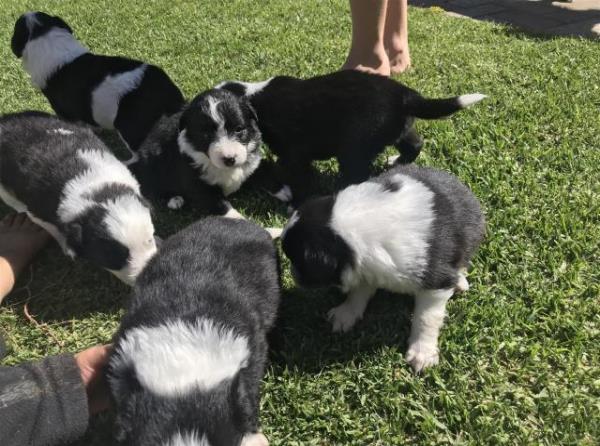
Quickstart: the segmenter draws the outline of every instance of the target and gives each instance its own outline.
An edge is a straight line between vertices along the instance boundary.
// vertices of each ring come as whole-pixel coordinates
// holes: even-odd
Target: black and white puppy
[[[26,212],[32,220],[50,233],[61,246],[66,255],[85,258],[96,265],[106,269],[128,284],[132,284],[135,278],[156,250],[153,225],[148,204],[141,196],[138,183],[129,171],[94,134],[88,127],[74,124],[41,112],[24,112],[0,117],[0,198],[9,206],[19,212]]]
[[[395,292],[415,295],[415,308],[406,359],[417,372],[438,362],[438,335],[444,320],[446,303],[456,291],[466,291],[469,286],[465,276],[467,266],[484,235],[485,223],[479,202],[468,188],[455,177],[442,171],[411,165],[396,167],[376,178],[344,189],[334,196],[327,196],[309,200],[294,213],[283,232],[282,239],[283,250],[291,260],[293,273],[300,285],[311,286],[337,285],[348,295],[347,301],[328,312],[335,331],[347,331],[361,318],[369,301],[379,288]]]
[[[426,99],[414,90],[386,77],[352,70],[346,70],[303,80],[285,76],[275,77],[263,82],[251,83],[233,81],[220,83],[217,87],[229,90],[249,98],[257,113],[259,125],[264,141],[278,158],[284,177],[291,187],[291,194],[282,192],[281,196],[301,201],[308,192],[306,179],[310,172],[311,161],[337,157],[343,185],[359,183],[369,178],[372,161],[389,145],[393,145],[401,152],[399,163],[409,163],[415,160],[421,150],[422,140],[413,127],[415,118],[434,119],[448,116],[485,98],[483,94],[470,94],[447,99]]]
[[[116,129],[131,150],[135,152],[155,123],[162,115],[171,114],[180,110],[184,102],[183,96],[178,88],[161,68],[132,59],[93,54],[74,37],[71,29],[61,18],[40,12],[29,12],[21,16],[16,22],[11,44],[13,53],[22,60],[23,66],[31,77],[32,83],[43,91],[57,115],[72,121],[81,121],[109,129]]]
[[[254,110],[247,99],[237,96],[226,90],[209,90],[200,94],[184,107],[183,111],[161,119],[141,146],[139,152],[140,160],[129,166],[140,182],[144,196],[166,198],[170,209],[177,209],[187,203],[213,214],[241,219],[240,215],[225,198],[239,189],[246,179],[258,168],[261,161],[260,143],[261,139]]]
[[[119,444],[151,446],[265,446],[269,443],[259,431],[260,382],[264,376],[268,347],[266,334],[274,324],[280,299],[279,270],[276,250],[267,232],[249,221],[214,217],[208,217],[188,227],[166,240],[138,278],[126,313],[114,340],[114,352],[109,362],[107,376],[116,411],[116,438]]]

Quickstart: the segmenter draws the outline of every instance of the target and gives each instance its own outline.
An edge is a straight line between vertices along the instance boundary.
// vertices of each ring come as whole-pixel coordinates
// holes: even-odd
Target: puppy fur
[[[285,76],[279,76],[260,83],[224,82],[217,86],[249,98],[258,115],[260,128],[265,142],[278,158],[285,179],[289,181],[294,198],[301,201],[310,191],[306,185],[312,161],[337,157],[342,185],[355,184],[368,179],[373,160],[388,145],[394,145],[400,152],[399,163],[409,163],[415,160],[422,148],[422,140],[413,127],[415,118],[434,119],[448,116],[484,98],[480,93],[445,99],[426,99],[414,90],[386,77],[352,70],[345,70],[304,80]]]
[[[182,445],[209,446],[256,446],[269,444],[259,430],[260,382],[264,375],[268,346],[266,337],[275,320],[280,298],[279,269],[276,250],[267,232],[249,221],[209,217],[190,226],[166,240],[138,278],[126,313],[114,341],[114,352],[108,365],[108,380],[116,411],[116,437],[120,444],[152,446]]]
[[[361,318],[368,303],[378,288],[415,295],[415,308],[406,359],[417,372],[438,362],[438,336],[444,319],[446,302],[455,292],[469,289],[465,273],[471,258],[484,236],[485,222],[479,203],[470,190],[455,177],[442,171],[412,165],[396,167],[376,178],[344,189],[336,195],[317,198],[308,201],[295,212],[284,229],[282,237],[283,250],[291,260],[293,272],[299,284],[310,287],[338,285],[348,296],[345,302],[328,313],[335,331],[348,331]]]
[[[248,101],[225,90],[210,90],[200,94],[179,113],[161,119],[157,124],[139,150],[140,161],[129,166],[140,182],[145,196],[169,199],[168,206],[176,210],[187,203],[213,214],[237,218],[242,217],[230,204],[225,197],[238,190],[245,180],[258,168],[261,161],[260,143],[261,139],[254,110]]]
[[[19,212],[26,212],[33,221],[48,231],[57,241],[68,256],[85,258],[94,264],[110,271],[125,282],[130,284],[156,250],[154,231],[149,206],[140,194],[139,184],[125,166],[119,162],[89,128],[68,122],[47,114],[38,112],[24,112],[0,117],[0,197],[9,206]]]
[[[72,121],[81,121],[109,129],[116,129],[131,150],[135,152],[160,116],[178,112],[184,104],[183,96],[178,88],[161,68],[128,58],[97,55],[91,53],[73,36],[71,28],[60,18],[40,12],[29,12],[21,16],[16,22],[11,44],[13,53],[22,60],[24,69],[30,74],[33,85],[43,91],[57,115]]]

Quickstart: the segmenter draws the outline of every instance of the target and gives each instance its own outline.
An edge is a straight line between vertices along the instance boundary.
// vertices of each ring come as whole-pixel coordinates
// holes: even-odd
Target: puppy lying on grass
[[[471,258],[484,236],[485,224],[479,202],[468,188],[452,175],[439,170],[410,165],[396,167],[378,177],[357,185],[350,186],[337,194],[309,200],[293,214],[282,234],[282,247],[292,264],[292,271],[299,285],[310,287],[337,285],[348,295],[346,302],[328,312],[335,331],[349,331],[362,316],[368,303],[379,287],[392,292],[413,294],[415,298],[414,314],[406,359],[416,372],[438,363],[438,336],[444,320],[446,303],[454,293],[468,290],[469,286],[465,274]]]

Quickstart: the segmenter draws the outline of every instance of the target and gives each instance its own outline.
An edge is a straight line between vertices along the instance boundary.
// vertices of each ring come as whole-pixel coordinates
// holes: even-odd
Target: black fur
[[[106,212],[101,204],[124,195],[135,195],[142,203],[146,203],[132,188],[125,185],[108,182],[95,190],[88,198],[97,204],[89,207],[72,221],[63,222],[56,211],[64,198],[63,189],[67,182],[85,171],[87,167],[76,154],[83,149],[104,152],[112,156],[107,148],[88,127],[74,124],[42,112],[25,112],[0,116],[0,186],[25,206],[21,211],[26,210],[35,217],[56,227],[66,240],[66,247],[75,254],[90,261],[96,265],[111,270],[121,270],[129,258],[128,248],[111,237],[103,222]],[[56,133],[58,128],[73,134]]]
[[[138,278],[126,313],[114,341],[115,353],[109,363],[108,379],[117,415],[115,432],[120,444],[152,446],[163,446],[177,432],[196,432],[200,438],[204,433],[212,446],[225,446],[238,445],[243,435],[249,432],[257,432],[259,425],[260,382],[264,374],[268,348],[266,335],[274,323],[280,298],[277,254],[269,235],[259,227],[247,221],[210,217],[192,225],[166,240]],[[194,389],[176,398],[163,397],[152,394],[139,383],[133,369],[123,365],[119,352],[119,344],[128,331],[136,327],[152,327],[176,320],[193,321],[200,317],[209,319],[247,337],[250,353],[248,364],[231,379],[220,383],[217,387],[206,391]]]
[[[343,270],[348,266],[354,264],[354,254],[352,248],[337,234],[329,226],[335,199],[334,195],[311,199],[298,209],[296,216],[300,216],[298,222],[289,228],[282,239],[282,249],[291,261],[293,274],[296,281],[303,286],[310,287],[315,287],[331,285],[340,285],[340,277]]]
[[[93,119],[92,103],[92,93],[106,78],[130,71],[142,66],[143,62],[122,57],[98,55],[87,52],[59,68],[47,78],[45,86],[42,90],[56,113],[63,118],[73,121],[81,121],[94,125],[101,125]],[[178,112],[184,104],[183,96],[178,88],[162,69],[153,65],[147,65],[141,81],[138,86],[121,97],[118,106],[118,112],[114,122],[114,127],[121,135],[131,150],[135,151],[160,117]],[[71,28],[60,18],[39,12],[28,15],[35,18],[35,23],[24,14],[17,20],[12,39],[12,51],[18,57],[22,57],[25,46],[34,39],[41,38],[53,28],[63,28],[72,33]]]
[[[369,177],[371,165],[376,156],[383,151],[386,145],[394,145],[401,152],[399,163],[409,163],[415,160],[422,148],[422,140],[413,127],[415,118],[433,119],[447,116],[461,109],[457,98],[443,99],[425,99],[418,92],[386,77],[350,70],[346,70],[304,80],[285,76],[275,77],[262,89],[250,96],[251,102],[257,112],[260,128],[265,142],[278,157],[286,179],[292,189],[295,198],[300,200],[310,192],[305,183],[312,161],[337,157],[343,185],[362,182]],[[247,94],[243,83],[227,82],[220,86],[237,94]]]
[[[242,167],[247,170],[254,163],[260,163],[260,148],[261,138],[253,108],[247,100],[236,96],[225,90],[209,90],[200,94],[179,113],[161,119],[154,128],[139,150],[140,160],[129,167],[140,182],[144,196],[168,199],[175,196],[182,196],[186,203],[210,214],[223,215],[230,210],[231,206],[225,197],[227,192],[218,184],[207,180],[204,167],[195,165],[194,160],[187,154],[181,152],[178,140],[179,134],[185,130],[187,139],[194,150],[207,156],[209,147],[216,140],[217,124],[209,112],[209,99],[219,101],[217,111],[225,123],[224,127],[228,137],[244,145],[247,150],[247,161]]]

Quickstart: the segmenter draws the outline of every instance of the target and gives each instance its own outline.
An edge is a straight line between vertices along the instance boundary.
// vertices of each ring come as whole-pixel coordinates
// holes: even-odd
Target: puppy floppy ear
[[[61,28],[67,30],[70,34],[74,34],[70,26],[61,18],[57,16],[53,16],[52,19],[52,26],[55,27]]]
[[[83,243],[83,226],[79,223],[73,222],[66,225],[63,229],[68,247],[68,248],[73,250],[76,255],[80,255]]]
[[[17,58],[21,58],[24,49],[29,39],[30,35],[29,29],[27,25],[27,19],[25,16],[21,16],[15,23],[14,29],[11,41],[11,48],[13,52]]]

